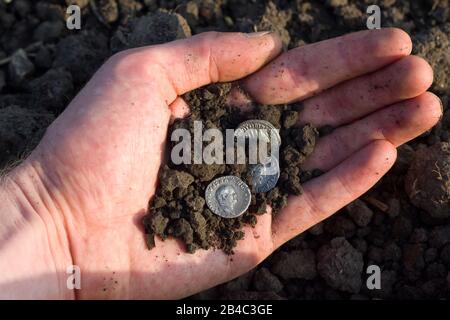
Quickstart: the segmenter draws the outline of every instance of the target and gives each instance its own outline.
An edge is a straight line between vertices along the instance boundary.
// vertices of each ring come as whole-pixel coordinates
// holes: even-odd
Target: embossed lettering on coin
[[[279,146],[281,143],[281,138],[279,132],[279,130],[274,127],[270,122],[263,120],[253,119],[255,120],[250,120],[242,122],[235,131],[235,137],[243,136],[247,137],[251,139],[258,139],[258,133],[260,137],[261,135],[265,141],[270,142],[271,140],[271,135],[274,134],[274,139]]]

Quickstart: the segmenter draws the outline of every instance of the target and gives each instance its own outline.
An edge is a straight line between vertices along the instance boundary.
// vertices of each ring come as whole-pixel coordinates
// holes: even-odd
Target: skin
[[[360,32],[282,52],[281,40],[274,34],[207,33],[166,44],[125,51],[110,58],[51,126],[40,144],[27,159],[4,178],[0,188],[0,298],[54,298],[58,299],[119,298],[181,298],[234,278],[253,268],[283,243],[328,217],[372,187],[392,166],[396,158],[396,147],[416,137],[431,128],[441,117],[442,105],[436,96],[426,91],[432,83],[432,69],[423,59],[411,56],[411,40],[407,34],[395,28]],[[303,196],[290,198],[287,207],[274,219],[268,214],[260,216],[256,228],[245,227],[245,239],[239,242],[232,257],[218,251],[201,249],[193,255],[185,253],[182,244],[174,240],[156,241],[156,248],[150,251],[146,249],[140,221],[157,186],[157,173],[163,158],[167,129],[172,118],[186,115],[186,105],[179,96],[188,91],[212,82],[242,79],[241,84],[254,100],[270,104],[304,101],[301,121],[319,126],[328,124],[338,127],[332,134],[320,140],[306,167],[323,169],[325,174],[305,184]],[[81,268],[81,290],[68,290],[66,268],[75,264]],[[236,102],[246,103],[236,92]]]

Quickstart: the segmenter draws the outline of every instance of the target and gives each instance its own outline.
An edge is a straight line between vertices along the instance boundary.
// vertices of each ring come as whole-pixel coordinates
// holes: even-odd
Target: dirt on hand
[[[234,107],[227,105],[228,97],[232,88],[232,84],[215,84],[188,93],[184,97],[192,113],[186,118],[176,120],[169,128],[168,138],[175,129],[182,128],[189,130],[192,138],[194,137],[194,121],[201,121],[204,125],[204,129],[219,129],[225,137],[225,129],[236,129],[241,122],[250,119],[258,119],[268,121],[278,129],[282,138],[280,173],[280,178],[276,187],[265,193],[255,193],[253,189],[250,208],[239,218],[223,218],[213,213],[205,204],[205,189],[212,180],[221,176],[234,175],[240,178],[250,186],[252,185],[251,177],[247,163],[243,164],[189,164],[175,165],[170,162],[161,169],[159,176],[160,183],[155,196],[150,203],[149,213],[144,219],[148,248],[154,247],[154,235],[164,239],[171,236],[181,239],[185,244],[188,252],[193,253],[198,249],[218,248],[231,255],[238,241],[244,238],[243,225],[255,226],[257,220],[256,215],[265,213],[268,205],[272,207],[272,213],[275,214],[287,204],[287,198],[289,194],[301,195],[302,191],[301,182],[313,175],[302,170],[302,164],[314,148],[318,132],[312,125],[297,126],[298,112],[295,105],[255,105],[253,110],[245,113]],[[168,141],[169,149],[173,144]],[[189,142],[193,145],[193,139]]]

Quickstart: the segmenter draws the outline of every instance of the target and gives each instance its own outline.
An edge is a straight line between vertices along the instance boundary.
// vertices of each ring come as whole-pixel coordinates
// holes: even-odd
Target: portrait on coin
[[[229,214],[233,212],[235,206],[238,201],[237,194],[233,186],[229,185],[224,185],[220,187],[217,190],[215,195],[220,208],[222,211]]]

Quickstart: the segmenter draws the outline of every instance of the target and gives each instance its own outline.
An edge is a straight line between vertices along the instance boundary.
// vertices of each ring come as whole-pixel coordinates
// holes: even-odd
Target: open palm
[[[50,246],[64,253],[54,253],[53,258],[61,273],[71,263],[81,268],[82,289],[75,292],[77,298],[180,298],[229,280],[252,268],[283,243],[327,217],[368,190],[389,170],[396,158],[395,147],[419,135],[434,125],[441,115],[440,100],[431,93],[425,92],[432,82],[432,69],[423,59],[411,55],[411,41],[407,34],[397,29],[383,29],[376,31],[365,31],[297,48],[281,54],[281,42],[275,34],[207,33],[167,44],[130,50],[118,54],[109,59],[48,130],[40,145],[17,170],[28,171],[30,167],[40,182],[42,203],[36,205],[37,213],[46,210],[42,220],[51,226]],[[171,118],[182,115],[186,106],[180,97],[183,93],[212,82],[237,80],[245,77],[241,84],[255,101],[271,104],[287,103],[300,100],[305,103],[300,115],[301,123],[311,123],[317,126],[330,125],[337,128],[333,133],[321,139],[306,165],[307,169],[321,168],[326,174],[305,184],[303,196],[290,198],[287,207],[273,220],[270,214],[261,215],[255,228],[245,227],[245,240],[239,241],[234,256],[228,256],[218,250],[200,250],[193,254],[186,254],[182,244],[176,240],[156,241],[156,248],[147,251],[140,222],[156,189],[158,169],[163,161],[167,130]]]

